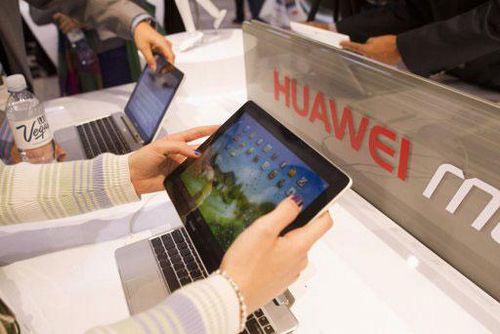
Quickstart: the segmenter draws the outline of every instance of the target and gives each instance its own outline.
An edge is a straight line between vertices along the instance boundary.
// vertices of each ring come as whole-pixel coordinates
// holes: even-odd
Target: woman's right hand
[[[307,254],[312,245],[331,228],[333,222],[328,212],[303,227],[293,230],[281,237],[280,232],[287,226],[294,221],[300,212],[301,208],[296,202],[301,203],[300,197],[290,197],[281,202],[276,209],[258,219],[237,237],[228,250],[223,259],[220,269],[228,274],[238,285],[247,305],[248,313],[251,313],[285,291],[298,277],[301,272],[308,264]]]

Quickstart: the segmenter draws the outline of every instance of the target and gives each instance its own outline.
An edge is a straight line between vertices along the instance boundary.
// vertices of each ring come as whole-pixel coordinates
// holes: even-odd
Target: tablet
[[[203,154],[198,158],[189,158],[165,179],[165,187],[184,224],[206,264],[216,269],[225,251],[239,234],[250,224],[258,218],[274,209],[279,202],[291,195],[299,195],[303,202],[303,208],[297,219],[282,232],[283,234],[292,229],[302,226],[325,210],[329,204],[351,185],[351,180],[347,175],[253,102],[248,101],[235,114],[197,149]]]

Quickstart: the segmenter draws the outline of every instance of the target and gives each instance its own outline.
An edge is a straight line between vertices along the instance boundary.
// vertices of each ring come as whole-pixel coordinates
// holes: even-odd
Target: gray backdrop
[[[249,97],[340,166],[353,177],[355,191],[374,205],[495,298],[500,300],[500,190],[500,107],[465,95],[431,82],[361,58],[352,54],[301,38],[293,34],[254,22],[244,24],[245,63]]]

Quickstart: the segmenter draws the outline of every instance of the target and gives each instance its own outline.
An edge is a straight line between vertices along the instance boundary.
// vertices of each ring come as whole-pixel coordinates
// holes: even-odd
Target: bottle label
[[[52,141],[53,137],[49,127],[49,124],[46,119],[45,115],[41,115],[29,120],[17,121],[9,121],[13,133],[14,139],[18,149],[24,150],[37,148],[46,144]]]

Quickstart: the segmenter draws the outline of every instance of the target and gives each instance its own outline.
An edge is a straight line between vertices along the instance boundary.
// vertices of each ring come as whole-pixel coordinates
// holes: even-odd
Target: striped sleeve
[[[236,334],[239,328],[240,312],[239,302],[236,293],[228,281],[220,275],[213,275],[208,278],[186,286],[171,295],[163,302],[147,311],[113,324],[92,329],[86,334],[148,334],[152,333],[177,334]]]
[[[110,154],[104,154],[92,160],[56,163],[41,165],[22,163],[11,166],[7,166],[0,163],[0,225],[59,218],[87,212],[139,200],[130,180],[128,161],[128,156],[118,156]]]

